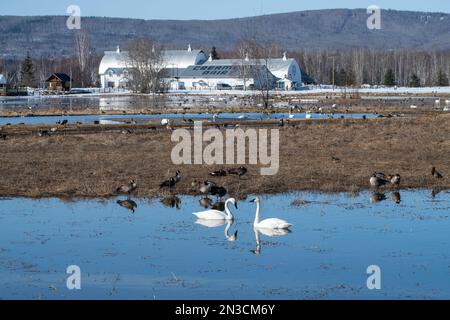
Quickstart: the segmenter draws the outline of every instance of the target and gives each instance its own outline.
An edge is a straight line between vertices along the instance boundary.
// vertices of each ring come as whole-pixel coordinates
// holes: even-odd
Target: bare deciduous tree
[[[164,80],[165,76],[165,71],[164,52],[162,46],[152,40],[146,39],[132,41],[128,47],[128,56],[126,62],[126,64],[130,74],[129,83],[133,91],[141,93],[152,93],[155,98],[156,94],[164,92],[165,88]]]

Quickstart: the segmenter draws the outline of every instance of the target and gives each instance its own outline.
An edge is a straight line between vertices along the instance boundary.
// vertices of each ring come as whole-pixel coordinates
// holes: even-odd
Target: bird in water
[[[122,207],[131,210],[134,214],[137,207],[137,203],[130,199],[128,199],[123,201],[118,199],[117,204]]]
[[[132,192],[136,190],[138,186],[135,180],[131,180],[129,184],[127,185],[123,185],[116,189],[116,193],[121,194],[128,194],[129,198],[130,198]]]
[[[435,167],[432,167],[432,169],[431,173],[434,178],[439,179],[443,179],[443,175],[439,172],[437,170]]]

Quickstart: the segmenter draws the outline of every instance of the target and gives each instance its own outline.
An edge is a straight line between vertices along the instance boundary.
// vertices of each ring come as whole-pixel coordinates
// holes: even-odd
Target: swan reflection
[[[238,235],[238,231],[237,231],[232,235],[230,235],[230,230],[234,223],[234,221],[230,220],[214,220],[198,219],[195,224],[201,225],[208,228],[217,228],[226,225],[225,232],[225,236],[228,241],[232,242],[237,241]]]
[[[256,243],[256,247],[255,250],[251,250],[252,253],[256,255],[260,255],[262,250],[261,234],[265,236],[272,237],[280,237],[288,235],[293,232],[292,231],[288,229],[275,229],[259,228],[255,227],[254,230]]]

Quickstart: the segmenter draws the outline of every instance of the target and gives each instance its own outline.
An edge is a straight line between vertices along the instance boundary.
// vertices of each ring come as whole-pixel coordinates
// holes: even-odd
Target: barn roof
[[[56,78],[64,82],[68,82],[72,80],[71,79],[67,74],[63,73],[54,73],[46,80],[48,81],[53,80],[51,79]]]
[[[190,50],[164,50],[164,67],[169,68],[173,68],[184,69],[190,66],[194,65],[198,65],[203,63],[207,60],[207,56],[205,54],[202,50]],[[118,47],[118,50],[114,51],[106,51],[102,60],[100,64],[99,70],[99,74],[105,74],[108,69],[113,68],[127,68],[127,62],[129,59],[129,55],[127,51],[121,51]]]

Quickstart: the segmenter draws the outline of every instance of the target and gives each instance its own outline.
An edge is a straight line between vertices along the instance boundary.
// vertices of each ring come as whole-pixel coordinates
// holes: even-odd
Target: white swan
[[[263,220],[264,221],[260,221],[260,200],[257,196],[257,198],[251,201],[252,202],[256,204],[256,215],[254,223],[254,228],[259,229],[262,233],[266,230],[280,230],[284,229],[286,230],[293,226],[293,225],[283,220],[275,218]]]
[[[234,205],[237,210],[238,208],[236,199],[232,198],[231,198],[226,201],[225,206],[225,212],[220,211],[216,210],[209,210],[201,212],[195,213],[193,213],[198,219],[203,220],[234,220],[234,219],[233,215],[228,207],[230,203]]]
[[[228,241],[233,242],[237,241],[238,235],[238,231],[237,231],[232,235],[228,234],[231,228],[234,223],[234,221],[230,220],[210,220],[198,219],[195,224],[201,225],[205,227],[212,228],[216,228],[224,225],[227,224],[226,228],[225,229],[225,236]]]

